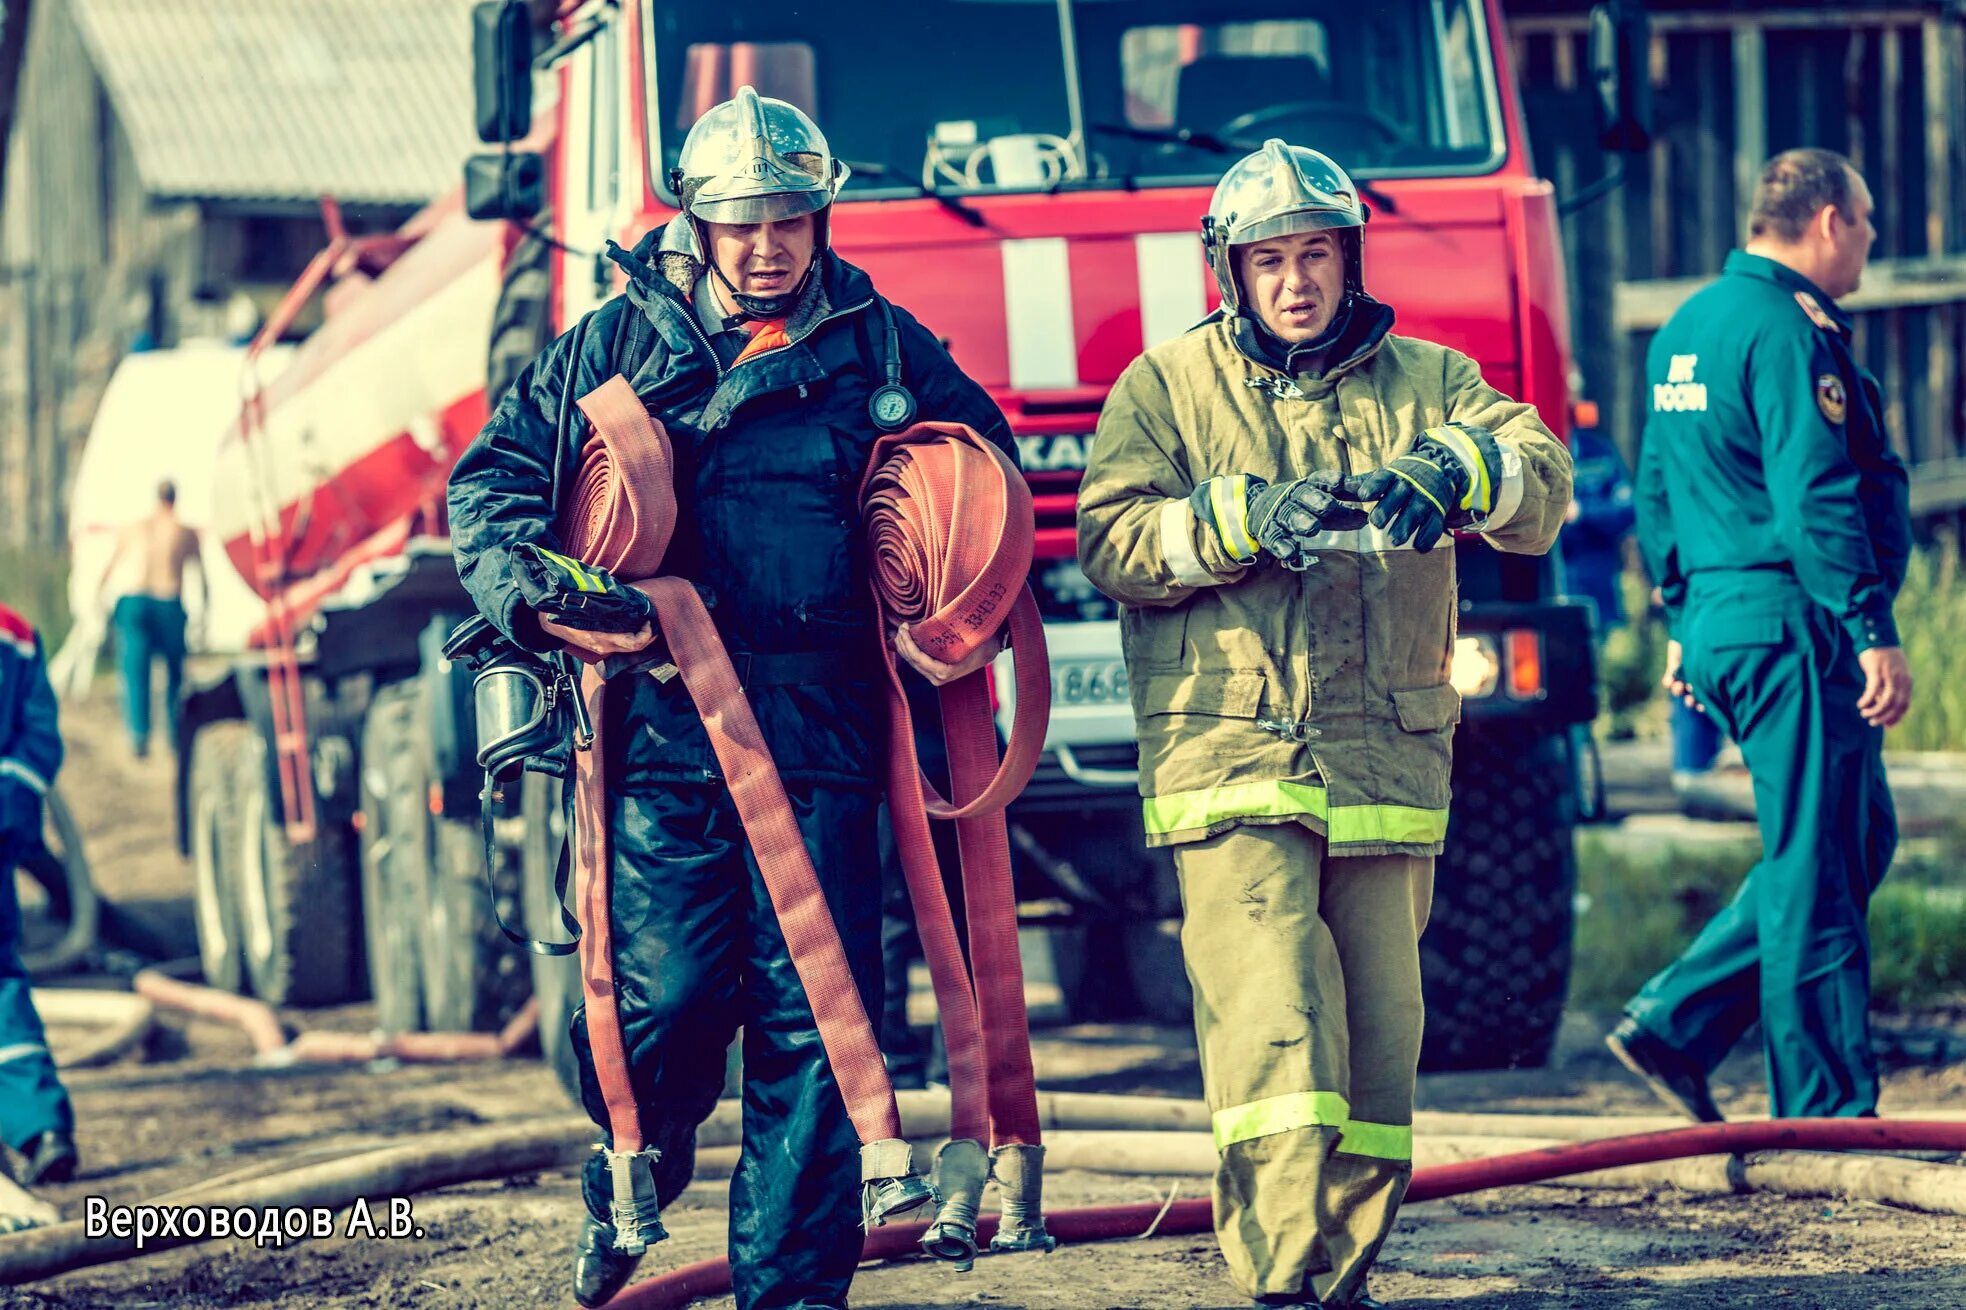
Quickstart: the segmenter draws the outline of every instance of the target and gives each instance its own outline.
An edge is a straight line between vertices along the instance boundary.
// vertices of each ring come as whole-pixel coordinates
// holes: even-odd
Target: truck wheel
[[[376,1006],[376,1027],[387,1033],[417,1032],[423,1028],[423,988],[418,958],[420,901],[430,838],[426,798],[416,787],[414,737],[418,704],[415,684],[397,684],[377,691],[364,722],[361,756],[361,856],[363,915],[370,992]]]
[[[527,774],[523,780],[521,813],[523,832],[520,857],[525,933],[538,940],[557,942],[569,940],[556,903],[555,884],[561,847],[565,839],[560,782],[540,774]],[[580,1103],[579,1082],[570,1033],[572,1016],[583,1000],[577,955],[545,956],[529,953],[533,993],[539,1005],[539,1038],[543,1057],[572,1101]]]
[[[1431,917],[1419,946],[1427,1011],[1420,1068],[1433,1071],[1539,1066],[1548,1060],[1560,1021],[1570,972],[1576,874],[1574,848],[1575,776],[1564,732],[1481,726],[1463,730],[1456,743],[1453,804],[1444,855],[1437,861]]]
[[[238,720],[212,723],[199,730],[192,743],[189,782],[190,843],[194,872],[194,906],[201,970],[208,985],[231,992],[241,992],[246,981],[241,940],[237,881],[243,854],[240,795],[237,786],[240,758],[253,734],[250,726]]]
[[[484,1031],[497,1029],[524,1005],[532,984],[523,953],[499,932],[485,875],[485,853],[480,821],[476,818],[439,817],[432,820],[433,842],[424,912],[420,920],[425,1022],[432,1031]],[[510,925],[520,920],[517,862],[500,852],[495,870],[498,916]]]
[[[527,363],[540,353],[551,339],[550,326],[551,264],[552,248],[538,235],[528,234],[519,241],[508,261],[494,316],[487,361],[487,404],[494,409]],[[539,232],[551,231],[551,212],[540,215],[533,224]]]
[[[239,907],[245,960],[254,994],[271,1005],[330,1006],[359,996],[361,989],[360,908],[346,831],[322,816],[314,840],[304,845],[291,844],[271,793],[267,744],[261,733],[252,732],[239,754],[236,786],[240,801]]]

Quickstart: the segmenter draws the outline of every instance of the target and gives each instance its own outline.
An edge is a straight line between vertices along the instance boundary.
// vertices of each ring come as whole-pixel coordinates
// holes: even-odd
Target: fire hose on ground
[[[1821,1156],[1821,1150],[1966,1152],[1966,1117],[1910,1120],[1868,1119],[1748,1121],[1580,1141],[1553,1141],[1567,1133],[1616,1131],[1618,1119],[1421,1114],[1416,1125],[1418,1164],[1408,1204],[1495,1188],[1558,1180],[1613,1186],[1668,1185],[1714,1194],[1758,1190],[1794,1195],[1838,1195],[1966,1216],[1966,1168],[1885,1156]],[[350,1206],[359,1198],[404,1195],[471,1182],[576,1166],[592,1151],[593,1126],[581,1115],[442,1133],[244,1182],[189,1189],[170,1196],[172,1204],[227,1207]],[[1196,1102],[1040,1092],[1038,1106],[1054,1162],[1063,1167],[1164,1177],[1208,1175],[1215,1167],[1205,1108]],[[130,1238],[87,1237],[83,1223],[69,1222],[0,1237],[0,1284],[18,1284],[137,1255]],[[1047,1219],[1062,1242],[1207,1232],[1213,1220],[1206,1194],[1185,1200],[1056,1211]],[[714,1259],[680,1268],[629,1287],[613,1304],[643,1310],[673,1307],[729,1289],[728,1263]],[[699,1131],[703,1174],[728,1173],[741,1132],[740,1106],[726,1101]],[[949,1102],[944,1093],[900,1093],[904,1135],[914,1141],[934,1139],[949,1127]],[[882,1259],[915,1252],[925,1224],[878,1228],[866,1239],[865,1258]],[[148,1252],[200,1239],[151,1239]],[[1696,1170],[1684,1166],[1697,1157],[1721,1157]],[[1538,1136],[1483,1136],[1480,1129]]]

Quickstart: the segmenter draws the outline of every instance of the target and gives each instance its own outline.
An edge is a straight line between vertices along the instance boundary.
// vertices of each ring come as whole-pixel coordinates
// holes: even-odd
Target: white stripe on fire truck
[[[1020,390],[1064,390],[1080,386],[1067,240],[1062,237],[1005,240],[1002,244],[1003,273],[1011,387]]]
[[[1198,237],[1188,232],[1139,233],[1135,240],[1144,349],[1182,335],[1206,315],[1204,269]]]
[[[333,362],[295,394],[268,408],[268,431],[255,439],[272,442],[263,465],[250,464],[240,443],[230,439],[221,452],[214,498],[214,526],[224,541],[246,532],[264,503],[250,470],[261,467],[280,506],[292,505],[363,457],[431,421],[434,414],[484,386],[484,344],[489,336],[500,283],[497,261],[487,260],[462,271],[420,303]]]

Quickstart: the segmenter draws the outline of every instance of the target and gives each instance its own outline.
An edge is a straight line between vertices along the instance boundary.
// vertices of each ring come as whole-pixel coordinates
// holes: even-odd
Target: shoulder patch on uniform
[[[1794,299],[1815,326],[1823,330],[1840,334],[1840,326],[1810,293],[1798,289],[1794,294]]]
[[[1839,425],[1844,423],[1847,412],[1847,401],[1844,386],[1839,376],[1833,373],[1823,373],[1816,379],[1815,394],[1816,402],[1825,419],[1832,424]]]

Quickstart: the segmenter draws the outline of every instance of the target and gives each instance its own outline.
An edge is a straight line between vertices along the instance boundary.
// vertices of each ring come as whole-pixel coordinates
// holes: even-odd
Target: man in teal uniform
[[[1706,1078],[1750,1025],[1760,1020],[1774,1116],[1855,1116],[1875,1113],[1879,1080],[1868,1033],[1869,959],[1865,909],[1895,850],[1896,824],[1881,757],[1883,731],[1905,715],[1912,682],[1891,612],[1910,548],[1906,471],[1888,446],[1876,380],[1853,359],[1850,318],[1835,302],[1857,289],[1874,234],[1868,186],[1840,154],[1803,148],[1778,155],[1765,166],[1755,195],[1746,249],[1730,254],[1720,279],[1692,297],[1654,338],[1646,361],[1649,411],[1638,471],[1638,532],[1647,563],[1667,600],[1675,692],[1706,705],[1740,746],[1752,777],[1765,853],[1737,893],[1680,958],[1644,986],[1607,1043],[1667,1100],[1696,1119],[1719,1119]]]

